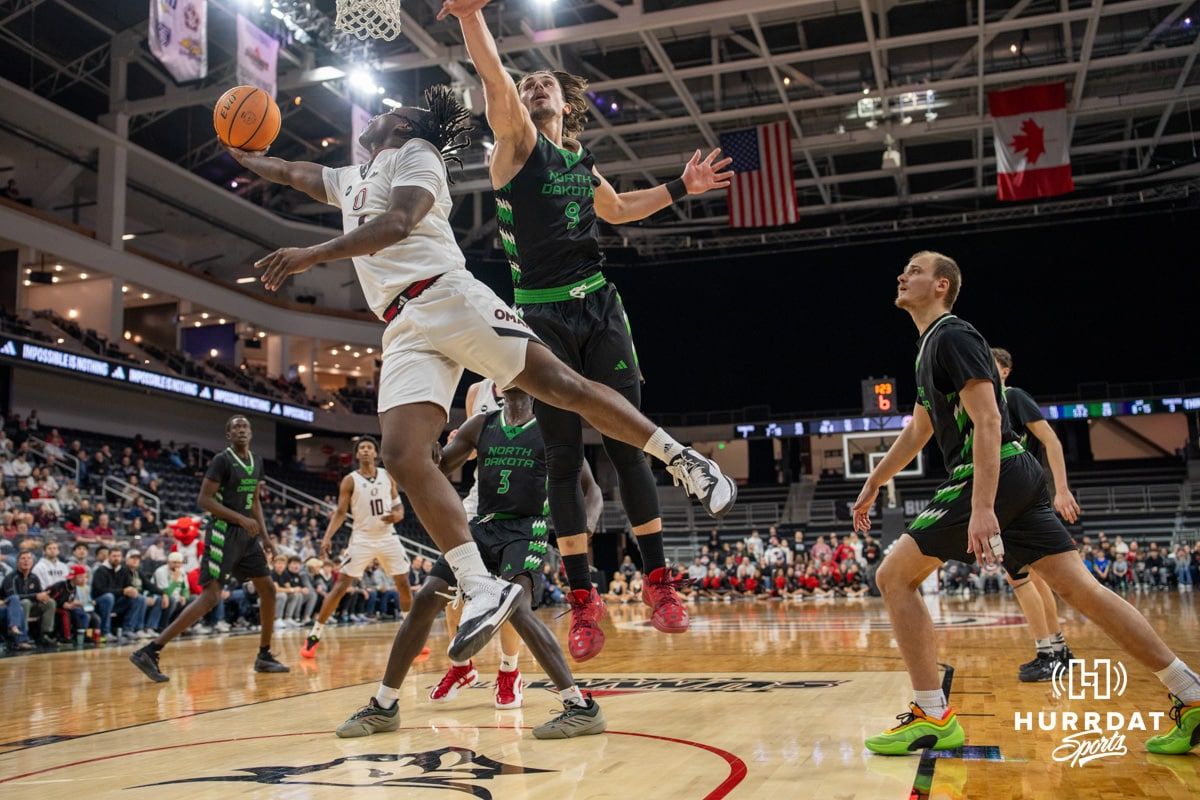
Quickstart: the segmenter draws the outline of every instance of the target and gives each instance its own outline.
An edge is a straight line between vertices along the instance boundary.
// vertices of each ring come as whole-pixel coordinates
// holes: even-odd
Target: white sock
[[[942,689],[928,691],[918,691],[914,690],[914,699],[917,705],[920,706],[927,716],[937,719],[942,717],[948,707],[947,701]]]
[[[1060,631],[1054,634],[1051,638],[1054,653],[1061,653],[1065,647],[1065,638],[1062,632]]]
[[[398,702],[399,688],[390,688],[381,683],[378,688],[375,697],[377,704],[384,709],[390,709]]]
[[[518,665],[519,653],[511,656],[502,653],[501,656],[499,670],[506,672],[511,672],[518,669]]]
[[[1050,655],[1053,651],[1053,641],[1052,637],[1041,638],[1036,640],[1036,647],[1039,654],[1043,654]]]
[[[471,660],[464,662],[460,662],[451,660],[450,664],[454,667],[463,667],[468,666],[472,663]]]
[[[1169,691],[1186,704],[1200,702],[1200,677],[1193,671],[1180,659],[1176,658],[1173,662],[1161,671],[1156,672],[1156,675]]]
[[[586,706],[587,704],[580,689],[577,686],[573,685],[559,692],[564,705],[568,705]]]
[[[647,442],[643,447],[644,452],[648,453],[669,465],[685,448],[675,440],[660,427],[656,429]]]
[[[472,541],[458,546],[446,552],[445,557],[456,578],[460,583],[465,579],[471,577],[486,577],[488,573],[476,544]]]
[[[318,622],[320,621],[315,621],[310,632],[310,636],[315,636],[319,638],[323,635],[324,623]]]

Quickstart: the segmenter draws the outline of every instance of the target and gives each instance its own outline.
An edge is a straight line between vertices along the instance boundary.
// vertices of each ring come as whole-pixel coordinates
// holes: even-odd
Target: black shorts
[[[242,582],[256,578],[269,576],[270,572],[261,543],[238,526],[227,525],[223,531],[211,526],[206,534],[204,553],[201,560],[199,581],[202,587],[214,579],[224,584],[231,576]]]
[[[528,517],[517,519],[484,521],[482,517],[471,521],[470,527],[473,538],[478,546],[485,565],[489,572],[510,582],[523,573],[529,575],[533,586],[532,605],[535,609],[541,596],[542,569],[548,544],[546,519],[542,517]],[[451,586],[456,586],[457,582],[444,554],[433,566],[431,574],[445,581]]]
[[[641,376],[629,323],[616,287],[610,283],[583,298],[556,302],[519,305],[521,316],[532,330],[551,350],[556,356],[585,377],[616,389],[624,389],[639,383]]]
[[[1030,454],[1024,453],[1001,461],[995,508],[1004,548],[1003,565],[1013,580],[1023,579],[1027,567],[1043,557],[1076,550],[1076,544],[1053,510],[1042,467]],[[975,556],[967,552],[969,520],[971,516],[973,477],[952,479],[939,486],[932,501],[909,526],[907,532],[916,542],[922,553],[945,561],[954,560],[970,564],[975,562]]]

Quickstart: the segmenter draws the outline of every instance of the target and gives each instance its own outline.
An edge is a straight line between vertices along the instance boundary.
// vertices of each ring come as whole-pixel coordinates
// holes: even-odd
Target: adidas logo
[[[615,365],[615,370],[618,371],[628,369],[627,363],[623,360],[619,360],[616,366]]]
[[[0,354],[7,356],[15,357],[17,353],[14,342],[8,340],[0,350]]]

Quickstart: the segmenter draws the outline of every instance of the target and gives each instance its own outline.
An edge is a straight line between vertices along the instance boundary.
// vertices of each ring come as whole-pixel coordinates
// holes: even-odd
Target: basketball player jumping
[[[224,584],[230,576],[252,583],[260,599],[260,645],[254,668],[256,672],[273,673],[289,672],[289,668],[277,661],[270,651],[275,613],[276,590],[264,552],[267,529],[260,498],[263,465],[251,451],[252,428],[247,417],[235,415],[226,422],[225,433],[230,445],[210,462],[200,489],[197,505],[210,515],[200,567],[200,582],[203,589],[198,599],[188,604],[174,621],[155,639],[130,655],[130,661],[154,682],[166,682],[170,678],[159,669],[159,657],[163,648],[220,603]]]
[[[1053,508],[1067,523],[1075,523],[1081,510],[1068,487],[1063,449],[1052,427],[1045,420],[1035,400],[1024,390],[1006,385],[1014,363],[1008,350],[993,347],[992,352],[998,371],[1009,420],[1023,447],[1040,463],[1043,447],[1054,483]],[[1008,575],[1009,582],[1034,635],[1036,650],[1035,658],[1019,667],[1018,678],[1024,682],[1048,681],[1052,679],[1055,665],[1061,662],[1065,667],[1073,656],[1060,627],[1056,601],[1053,592],[1035,570],[1030,570],[1025,578],[1015,580]]]
[[[277,291],[289,276],[303,273],[318,263],[351,257],[369,307],[386,323],[378,397],[385,467],[407,493],[422,524],[443,552],[466,596],[463,621],[448,651],[454,660],[465,660],[479,650],[518,603],[521,587],[490,576],[470,535],[459,496],[428,455],[445,426],[452,397],[464,367],[506,386],[516,385],[546,402],[581,415],[604,435],[637,446],[661,459],[712,514],[725,511],[732,500],[733,484],[712,461],[676,442],[612,389],[582,377],[556,358],[518,315],[468,272],[449,222],[451,205],[445,161],[468,144],[469,115],[446,86],[436,86],[424,93],[428,108],[405,107],[374,117],[359,138],[372,154],[367,164],[335,169],[236,151],[230,152],[242,165],[261,176],[342,208],[345,234],[313,247],[279,249],[257,262],[267,291]]]
[[[547,546],[544,508],[546,501],[546,460],[541,436],[529,396],[517,389],[506,390],[504,409],[469,419],[442,454],[442,469],[448,472],[462,465],[475,449],[480,455],[479,515],[471,521],[471,532],[492,572],[523,587],[522,598],[510,621],[555,684],[564,705],[561,713],[532,731],[538,739],[570,738],[604,732],[606,723],[597,703],[578,689],[556,640],[542,621],[533,612],[541,595],[542,565]],[[375,696],[336,730],[340,738],[358,737],[399,728],[398,695],[407,671],[426,640],[442,604],[438,596],[455,584],[455,577],[444,556],[437,561],[396,636],[382,683]],[[516,681],[516,695],[521,691],[514,664],[504,679]],[[473,672],[469,662],[461,666]]]
[[[867,749],[880,754],[901,755],[925,748],[944,750],[962,746],[965,735],[941,688],[933,622],[917,590],[923,579],[946,560],[1002,562],[1011,577],[1020,578],[1032,566],[1065,601],[1100,626],[1126,652],[1153,670],[1170,691],[1172,728],[1145,743],[1151,753],[1184,754],[1200,741],[1200,678],[1172,652],[1137,610],[1091,577],[1085,569],[1070,536],[1051,507],[1042,467],[1024,450],[1002,409],[1001,383],[988,344],[974,327],[950,313],[959,293],[962,273],[953,259],[926,250],[913,256],[898,278],[897,306],[909,312],[920,334],[915,367],[918,400],[911,421],[870,475],[854,506],[855,528],[867,532],[878,491],[935,436],[951,475],[881,563],[876,577],[915,695],[908,712],[899,716],[900,724],[866,740]]]
[[[367,566],[377,559],[393,580],[399,594],[401,610],[407,612],[411,606],[412,595],[407,578],[411,563],[403,545],[395,534],[394,525],[403,520],[404,512],[397,488],[386,471],[377,467],[377,446],[373,438],[363,435],[354,447],[359,468],[344,477],[340,485],[338,503],[321,543],[321,556],[328,558],[333,536],[341,527],[352,508],[353,524],[351,538],[343,557],[337,582],[324,600],[301,652],[303,658],[314,658],[326,623],[354,581],[361,578]]]
[[[685,196],[728,186],[732,173],[722,171],[732,159],[718,160],[719,149],[702,159],[698,150],[680,178],[654,188],[618,194],[598,172],[592,154],[576,140],[587,116],[586,79],[560,72],[538,72],[525,76],[517,86],[503,65],[476,0],[449,0],[439,16],[459,16],[467,51],[484,84],[487,118],[496,140],[489,169],[496,194],[498,227],[512,271],[515,303],[530,328],[558,357],[585,376],[615,389],[637,407],[641,400],[641,373],[620,295],[603,273],[604,259],[598,243],[598,218],[617,225],[643,219]],[[570,585],[572,621],[568,644],[572,657],[582,662],[599,653],[605,642],[599,623],[605,608],[590,579],[584,505],[578,479],[583,453],[582,422],[575,411],[539,401],[534,407],[547,445],[550,508]],[[607,435],[602,442],[619,478],[620,496],[641,551],[644,571],[643,600],[652,608],[651,621],[656,630],[671,634],[687,631],[690,622],[665,561],[657,487],[643,451]],[[711,507],[718,517],[732,505],[736,494],[731,484],[724,504]]]

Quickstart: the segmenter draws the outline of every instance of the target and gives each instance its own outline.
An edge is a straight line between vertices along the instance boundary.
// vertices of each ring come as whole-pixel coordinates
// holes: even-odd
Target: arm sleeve
[[[342,170],[328,167],[322,168],[322,176],[326,194],[326,204],[340,208],[342,199],[341,192],[341,176]]]
[[[213,481],[223,486],[229,480],[229,465],[224,453],[218,453],[210,463],[205,474],[205,478]]]
[[[388,167],[391,187],[415,186],[425,189],[437,200],[446,182],[445,166],[440,155],[433,146],[421,140],[411,140],[404,147],[390,155]]]
[[[1045,420],[1036,402],[1028,393],[1023,390],[1015,388],[1009,388],[1005,393],[1005,400],[1013,421],[1023,427],[1032,422]]]
[[[975,379],[992,380],[998,379],[992,354],[985,340],[978,333],[963,329],[952,329],[946,331],[938,343],[936,359],[937,371],[945,381],[945,388],[949,391],[958,392],[970,381]]]

